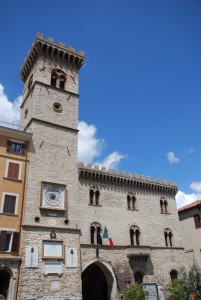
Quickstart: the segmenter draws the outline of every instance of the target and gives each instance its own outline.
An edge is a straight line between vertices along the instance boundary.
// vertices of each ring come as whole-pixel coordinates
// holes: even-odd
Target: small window
[[[171,280],[172,281],[177,279],[177,271],[175,270],[171,270],[170,274]]]
[[[15,214],[16,204],[17,196],[11,195],[6,194],[4,197],[3,206],[3,213],[6,214],[10,214],[14,215]]]
[[[168,228],[166,228],[164,232],[165,242],[166,247],[172,247],[172,239],[173,235],[171,230]]]
[[[8,169],[8,174],[7,176],[8,178],[17,179],[19,178],[19,173],[20,165],[17,163],[15,163],[9,162]]]
[[[89,191],[89,201],[91,205],[96,205],[96,206],[100,205],[100,192],[98,188],[99,187],[91,187]]]
[[[168,203],[166,199],[165,198],[161,198],[160,201],[161,213],[168,213]]]
[[[57,112],[61,112],[62,111],[62,107],[60,103],[56,102],[53,104],[54,111],[55,110]]]
[[[127,196],[127,209],[134,210],[136,210],[136,200],[135,195],[134,195],[131,193],[130,192]]]
[[[18,252],[19,244],[19,233],[8,231],[0,231],[0,251],[5,252]]]
[[[138,246],[140,245],[140,231],[138,227],[136,226],[131,226],[130,231],[130,239],[131,245],[135,245]]]
[[[58,88],[63,89],[65,89],[66,76],[64,72],[62,70],[58,69],[54,69],[53,71],[52,69],[51,80],[51,85]]]
[[[91,224],[90,229],[90,238],[91,244],[98,244],[102,245],[102,240],[101,233],[102,229],[100,224],[96,222],[95,222]]]
[[[28,90],[30,90],[32,86],[33,82],[33,75],[31,75],[31,76],[28,83]]]
[[[22,143],[20,143],[12,141],[8,140],[10,141],[7,141],[7,151],[10,152],[18,154],[25,155],[26,144]]]

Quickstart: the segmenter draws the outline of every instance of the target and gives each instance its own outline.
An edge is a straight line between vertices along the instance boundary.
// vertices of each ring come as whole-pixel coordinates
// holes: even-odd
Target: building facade
[[[12,299],[16,298],[19,273],[19,269],[21,261],[20,244],[20,237],[22,220],[26,194],[26,185],[29,160],[29,147],[32,136],[31,134],[12,129],[6,128],[0,126],[0,203],[0,295],[2,295],[8,299]]]
[[[182,236],[185,249],[186,262],[188,267],[192,266],[192,265],[195,261],[201,268],[201,249],[200,245],[201,227],[200,216],[201,218],[201,201],[198,200],[190,204],[183,207],[178,210],[179,218],[181,226]]]
[[[178,268],[183,265],[184,253],[175,199],[177,188],[175,183],[143,176],[116,172],[95,166],[77,164],[78,138],[78,76],[85,59],[83,51],[76,52],[73,47],[66,48],[63,43],[55,44],[52,38],[44,39],[42,34],[38,34],[23,64],[21,71],[21,77],[24,82],[24,96],[21,108],[21,131],[33,135],[30,151],[30,162],[24,218],[21,228],[22,243],[21,248],[22,258],[18,290],[18,300],[31,299],[110,300],[121,299],[124,290],[128,283],[135,282],[153,282],[165,284],[177,275]]]

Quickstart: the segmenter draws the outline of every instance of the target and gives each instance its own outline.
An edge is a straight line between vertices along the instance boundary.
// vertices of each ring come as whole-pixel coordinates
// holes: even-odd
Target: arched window
[[[51,85],[58,88],[63,89],[65,89],[66,76],[64,72],[58,69],[53,69],[51,75]]]
[[[90,229],[90,236],[91,244],[98,244],[102,245],[102,239],[101,234],[102,228],[100,224],[96,222],[95,222],[91,224]]]
[[[173,235],[171,230],[168,228],[166,228],[164,232],[165,241],[166,247],[172,247],[172,239]]]
[[[161,213],[168,213],[168,203],[166,199],[166,197],[165,199],[164,197],[160,199],[160,201]]]
[[[136,208],[136,199],[134,194],[130,193],[127,195],[127,208],[133,210],[137,209]]]
[[[143,274],[140,272],[138,271],[134,273],[135,282],[139,284],[142,284],[143,282]]]
[[[170,273],[171,281],[178,279],[177,278],[177,271],[173,269],[173,271],[172,269]]]
[[[98,205],[96,206],[100,205],[100,192],[98,188],[99,187],[96,187],[94,186],[90,188],[89,192],[89,196],[90,204],[93,205]]]
[[[138,245],[136,246],[140,245],[140,237],[139,239],[140,235],[140,231],[138,227],[136,226],[131,226],[130,231],[130,239],[131,245]]]

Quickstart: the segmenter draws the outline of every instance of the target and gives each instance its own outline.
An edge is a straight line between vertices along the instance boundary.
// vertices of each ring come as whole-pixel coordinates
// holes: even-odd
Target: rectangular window
[[[9,162],[8,169],[8,175],[6,175],[10,178],[17,179],[19,178],[19,171],[20,165],[17,163]]]
[[[16,202],[16,196],[10,195],[5,195],[4,200],[3,209],[3,213],[8,214],[15,214]]]
[[[19,244],[19,233],[15,232],[7,231],[2,230],[1,232],[0,230],[0,251],[5,252],[18,252]]]
[[[26,144],[18,142],[12,141],[8,140],[10,141],[7,141],[7,151],[10,152],[14,153],[19,154],[25,155]]]

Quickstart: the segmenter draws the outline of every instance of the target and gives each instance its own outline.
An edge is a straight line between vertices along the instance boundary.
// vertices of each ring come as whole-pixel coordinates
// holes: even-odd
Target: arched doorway
[[[140,272],[138,271],[134,273],[135,282],[139,284],[142,284],[143,282],[143,274]]]
[[[93,299],[100,300],[109,300],[108,293],[108,286],[106,277],[103,271],[100,266],[97,265],[99,264],[93,263],[90,265],[83,271],[82,276],[82,290],[83,300],[95,300]]]
[[[9,286],[10,280],[10,275],[8,271],[4,270],[0,270],[0,295],[4,296],[5,298],[6,299],[7,299]]]

